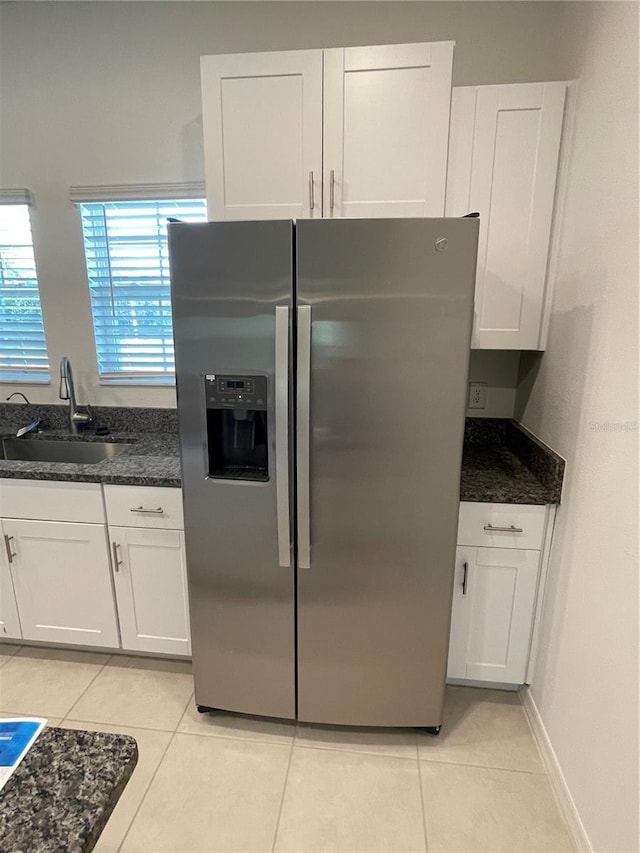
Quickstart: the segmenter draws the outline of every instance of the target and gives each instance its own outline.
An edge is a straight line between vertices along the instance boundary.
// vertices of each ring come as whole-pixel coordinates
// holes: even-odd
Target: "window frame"
[[[33,229],[32,211],[34,206],[34,197],[30,190],[23,188],[0,188],[0,208],[19,207],[24,208],[27,216],[29,229],[29,243],[20,244],[20,248],[30,248],[31,255],[28,260],[34,275],[29,279],[35,282],[35,292],[37,296],[37,307],[39,311],[39,318],[42,334],[40,351],[44,353],[45,363],[37,366],[33,365],[13,370],[0,368],[0,385],[22,385],[26,386],[41,385],[51,385],[51,365],[42,305],[41,288],[37,265]],[[1,243],[0,250],[7,249],[11,250],[11,243]],[[6,280],[4,275],[0,275],[0,293],[3,289],[1,283]],[[0,312],[0,323],[5,318]],[[39,335],[39,330],[35,330],[34,334]],[[33,347],[34,353],[39,348]]]
[[[122,205],[141,204],[169,206],[173,203],[186,205],[202,204],[203,219],[191,218],[187,221],[207,221],[206,199],[203,182],[183,184],[172,184],[132,185],[112,187],[81,187],[71,188],[71,200],[77,206],[82,232],[85,263],[90,301],[98,380],[101,385],[118,385],[156,387],[175,387],[175,368],[170,372],[165,369],[145,371],[140,369],[118,370],[108,370],[109,364],[106,355],[101,353],[104,338],[109,337],[106,331],[100,332],[100,326],[105,330],[109,328],[109,323],[117,321],[118,311],[114,308],[110,319],[100,325],[100,316],[97,312],[100,285],[92,285],[92,270],[89,255],[91,249],[86,238],[84,216],[90,214],[85,205]],[[162,253],[167,251],[166,237],[160,238],[156,234],[155,241],[158,245],[158,279],[168,279],[168,270]],[[161,325],[158,347],[164,347],[167,340],[166,326]],[[110,248],[118,242],[110,241],[107,233],[104,238],[108,258]],[[113,299],[114,289],[113,276],[109,265],[109,287]],[[169,301],[171,344],[173,348],[173,332],[171,306]],[[173,216],[180,218],[181,212],[177,209],[166,214],[167,220]],[[142,357],[144,352],[136,353],[132,343],[133,356]],[[158,316],[162,314],[162,306],[158,305]],[[134,264],[137,259],[133,256],[129,263]],[[156,221],[163,219],[156,214]],[[127,286],[123,281],[122,288]],[[124,253],[122,259],[127,260]]]

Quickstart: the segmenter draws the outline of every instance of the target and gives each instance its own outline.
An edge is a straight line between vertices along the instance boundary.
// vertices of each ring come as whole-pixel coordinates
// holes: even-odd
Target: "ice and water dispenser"
[[[263,482],[269,480],[268,447],[267,377],[258,375],[233,375],[207,374],[205,380],[207,425],[208,475],[213,478]]]

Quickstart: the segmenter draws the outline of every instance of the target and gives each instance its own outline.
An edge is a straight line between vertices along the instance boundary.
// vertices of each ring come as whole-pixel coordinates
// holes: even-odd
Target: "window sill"
[[[152,378],[148,377],[133,377],[111,378],[106,378],[100,377],[99,384],[103,386],[131,386],[160,387],[175,388],[175,377]]]
[[[45,377],[43,376],[35,377],[27,375],[12,374],[6,375],[0,374],[0,385],[8,384],[15,385],[40,385],[47,386],[52,384],[50,376]]]

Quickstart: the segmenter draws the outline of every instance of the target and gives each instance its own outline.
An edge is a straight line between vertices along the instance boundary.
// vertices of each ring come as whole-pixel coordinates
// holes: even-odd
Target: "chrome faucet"
[[[90,424],[92,421],[90,414],[79,412],[77,409],[71,364],[68,356],[63,356],[60,363],[60,380],[59,399],[69,401],[69,429],[72,434],[78,434],[78,424]]]
[[[37,418],[25,426],[17,430],[16,435],[19,438],[39,428],[41,424],[41,420]],[[27,405],[31,406],[30,402],[22,392],[14,392],[6,398],[6,401],[10,401],[13,397],[17,396],[21,397]]]

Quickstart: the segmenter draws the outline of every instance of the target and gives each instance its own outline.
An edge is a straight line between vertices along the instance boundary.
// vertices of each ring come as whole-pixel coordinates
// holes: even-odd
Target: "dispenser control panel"
[[[267,377],[256,375],[236,375],[206,374],[205,379],[206,401],[207,408],[222,409],[242,409],[267,410]]]

